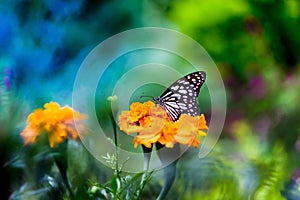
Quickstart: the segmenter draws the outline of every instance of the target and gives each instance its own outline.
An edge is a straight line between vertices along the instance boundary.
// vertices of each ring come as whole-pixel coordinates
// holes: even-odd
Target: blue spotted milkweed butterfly
[[[179,79],[175,82],[168,88],[165,91],[160,97],[153,98],[154,102],[160,105],[166,111],[170,118],[174,122],[178,120],[181,114],[187,114],[191,116],[196,116],[200,114],[200,110],[197,102],[197,98],[201,87],[205,81],[206,77],[206,73],[203,71],[196,71],[198,72],[191,73]]]

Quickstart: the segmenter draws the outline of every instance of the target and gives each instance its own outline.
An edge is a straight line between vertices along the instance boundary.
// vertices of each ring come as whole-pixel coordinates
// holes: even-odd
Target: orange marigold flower
[[[162,135],[160,139],[159,137],[159,142],[167,147],[172,148],[176,142],[174,140],[179,128],[179,124],[178,122],[174,122],[169,119],[165,122],[163,129],[162,130]]]
[[[74,140],[78,138],[78,133],[76,129],[74,123],[74,119],[79,121],[84,120],[86,116],[78,112],[67,106],[60,108],[60,104],[53,102],[44,104],[44,109],[39,108],[29,115],[27,119],[27,125],[21,133],[22,138],[23,137],[25,145],[32,144],[36,142],[38,137],[44,132],[48,134],[49,143],[50,147],[56,147],[60,143],[64,141],[68,138],[74,139]]]
[[[161,106],[156,106],[153,102],[149,101],[148,102],[142,103],[136,102],[131,105],[129,111],[123,111],[119,117],[119,125],[121,130],[128,134],[137,133],[139,134],[134,138],[134,146],[136,147],[140,144],[142,144],[149,148],[151,147],[153,143],[159,142],[169,148],[173,148],[174,144],[179,143],[190,146],[198,147],[199,141],[197,136],[204,136],[207,134],[202,130],[208,130],[206,123],[205,118],[203,114],[194,117],[184,114],[182,114],[177,122],[173,122],[168,116],[165,110],[160,107]]]
[[[150,101],[147,102],[143,104],[138,102],[133,103],[130,107],[130,115],[131,121],[136,122],[140,119],[144,117],[149,114],[149,112],[148,114],[150,108],[154,106],[154,103]]]

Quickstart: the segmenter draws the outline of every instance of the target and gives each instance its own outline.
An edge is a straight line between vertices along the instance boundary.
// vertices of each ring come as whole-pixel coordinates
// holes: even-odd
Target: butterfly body
[[[200,114],[199,105],[198,107],[197,99],[201,87],[205,81],[206,77],[206,73],[202,71],[198,71],[187,75],[179,79],[175,82],[168,88],[166,90],[160,97],[153,98],[154,102],[161,106],[168,114],[172,121],[177,121],[181,114],[187,114],[191,116],[196,116]]]

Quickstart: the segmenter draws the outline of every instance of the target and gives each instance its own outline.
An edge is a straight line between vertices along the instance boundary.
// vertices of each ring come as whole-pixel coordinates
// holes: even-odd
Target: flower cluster
[[[137,133],[139,134],[134,138],[134,146],[136,147],[140,144],[142,144],[149,148],[151,147],[153,143],[159,142],[169,148],[173,148],[174,144],[179,143],[190,146],[198,147],[199,141],[196,136],[204,136],[207,134],[202,130],[208,130],[206,123],[205,118],[203,114],[194,117],[184,114],[181,115],[178,121],[174,122],[169,118],[165,110],[160,107],[161,106],[156,106],[153,102],[149,101],[148,102],[142,103],[136,102],[131,105],[129,111],[123,111],[119,117],[119,125],[121,130],[128,134]]]
[[[74,120],[83,121],[86,117],[86,116],[78,112],[67,106],[60,108],[60,104],[53,102],[44,104],[44,109],[39,108],[29,115],[27,121],[27,125],[21,134],[24,140],[24,145],[35,143],[40,135],[44,133],[48,134],[49,143],[50,147],[55,147],[64,141],[68,138],[77,139],[79,134],[75,127]]]

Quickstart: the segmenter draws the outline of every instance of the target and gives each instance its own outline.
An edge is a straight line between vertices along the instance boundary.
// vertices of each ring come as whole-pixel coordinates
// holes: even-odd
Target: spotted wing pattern
[[[201,87],[205,81],[206,77],[206,73],[202,71],[198,71],[187,75],[179,79],[170,86],[160,97],[154,98],[154,101],[160,105],[165,109],[172,121],[177,121],[181,114],[187,114],[191,116],[196,116],[200,114],[199,105],[198,107],[197,99]]]

